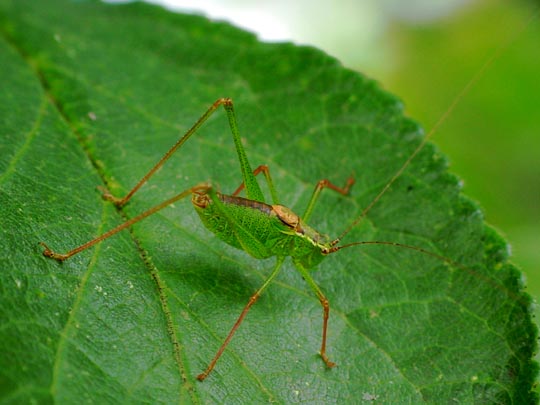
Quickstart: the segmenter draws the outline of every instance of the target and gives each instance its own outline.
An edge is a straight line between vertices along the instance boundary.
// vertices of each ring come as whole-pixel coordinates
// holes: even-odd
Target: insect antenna
[[[499,45],[476,72],[462,89],[454,98],[450,105],[433,126],[417,147],[398,170],[356,219],[336,238],[331,242],[331,246],[335,246],[355,227],[359,224],[393,184],[398,179],[429,140],[438,130],[453,112],[456,107],[472,88],[480,79],[497,58],[508,48],[511,43],[515,41],[536,17],[540,12],[540,8],[536,10],[517,32]]]
[[[497,280],[451,259],[442,255],[417,246],[401,243],[389,241],[358,241],[339,246],[334,246],[328,249],[323,253],[327,254],[331,254],[346,248],[357,246],[372,245],[381,245],[404,249],[409,249],[434,258],[450,266],[457,268],[466,272],[470,275],[494,287],[503,292],[516,302],[521,302],[526,305],[528,304],[525,299],[504,286],[504,285],[497,283]]]

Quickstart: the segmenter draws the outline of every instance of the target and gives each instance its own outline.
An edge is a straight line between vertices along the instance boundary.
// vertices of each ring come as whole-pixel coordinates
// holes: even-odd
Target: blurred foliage
[[[484,208],[487,221],[503,231],[508,237],[513,249],[514,261],[526,272],[529,292],[536,297],[540,297],[540,250],[538,246],[540,242],[540,83],[537,76],[540,71],[540,54],[537,47],[540,42],[540,19],[538,9],[532,2],[490,1],[469,4],[446,18],[419,25],[411,25],[395,21],[381,42],[391,48],[386,53],[391,56],[394,65],[371,71],[388,89],[403,98],[408,115],[421,123],[428,132],[448,108],[454,99],[486,61],[502,46],[502,53],[494,60],[436,133],[433,140],[450,157],[452,164],[451,170],[465,180],[464,192],[479,201]]]

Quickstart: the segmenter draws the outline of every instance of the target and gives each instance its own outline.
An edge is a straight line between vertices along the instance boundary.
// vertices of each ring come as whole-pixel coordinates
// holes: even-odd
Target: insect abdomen
[[[208,194],[194,194],[192,202],[204,225],[219,238],[228,244],[244,251],[257,258],[266,258],[276,255],[288,255],[286,246],[277,246],[278,242],[282,245],[287,239],[283,233],[289,230],[277,217],[270,205],[241,197],[231,196],[216,193],[221,204],[214,203]]]

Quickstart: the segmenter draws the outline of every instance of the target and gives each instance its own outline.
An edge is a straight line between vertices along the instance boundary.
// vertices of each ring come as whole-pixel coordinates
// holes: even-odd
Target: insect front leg
[[[295,264],[302,276],[317,296],[323,308],[323,318],[322,339],[320,353],[320,355],[327,367],[333,367],[337,364],[331,361],[330,361],[326,353],[327,329],[329,316],[330,306],[328,299],[325,296],[320,288],[313,279],[306,268],[299,264],[300,263],[295,262]]]

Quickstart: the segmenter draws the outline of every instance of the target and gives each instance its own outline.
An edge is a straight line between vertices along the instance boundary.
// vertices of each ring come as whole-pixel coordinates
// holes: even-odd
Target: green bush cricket
[[[333,240],[317,232],[306,224],[322,189],[327,187],[346,196],[354,181],[350,177],[343,188],[338,187],[326,180],[319,181],[312,196],[304,215],[300,217],[287,208],[279,204],[276,191],[267,166],[262,165],[252,170],[241,142],[232,101],[226,97],[217,100],[136,185],[124,198],[116,198],[106,191],[102,196],[119,207],[125,205],[139,189],[197,130],[221,105],[226,110],[242,173],[243,182],[232,195],[226,195],[219,192],[209,183],[202,183],[188,189],[94,239],[63,254],[52,251],[45,243],[40,243],[45,249],[43,255],[57,260],[63,261],[168,206],[191,195],[194,207],[204,225],[223,241],[260,259],[276,256],[277,260],[273,270],[263,284],[251,297],[234,326],[206,370],[197,377],[201,382],[208,376],[250,308],[278,274],[286,257],[291,256],[295,265],[317,296],[323,307],[323,329],[320,355],[327,366],[332,368],[335,364],[326,356],[326,341],[329,306],[328,301],[307,270],[317,265],[327,254],[339,250],[336,246],[340,239]],[[273,199],[273,205],[264,203],[264,197],[255,176],[263,172]],[[237,196],[245,187],[247,198]]]
[[[133,196],[149,179],[200,127],[219,107],[223,106],[226,111],[241,170],[243,181],[231,195],[221,194],[211,183],[200,183],[155,206],[96,238],[75,248],[64,254],[53,251],[44,243],[40,243],[45,249],[42,253],[47,257],[62,261],[108,238],[141,220],[182,199],[191,195],[193,205],[201,220],[207,228],[226,243],[244,251],[254,257],[260,259],[276,256],[276,262],[273,269],[262,285],[251,297],[216,354],[207,367],[197,378],[202,381],[209,375],[251,307],[279,273],[285,258],[290,256],[295,266],[318,298],[323,308],[323,322],[320,355],[327,367],[334,367],[335,363],[328,358],[326,351],[327,332],[330,306],[328,300],[308,271],[315,267],[328,255],[346,247],[368,244],[384,244],[413,249],[451,263],[448,259],[417,247],[392,242],[378,241],[355,242],[339,246],[341,239],[361,220],[394,180],[409,163],[415,155],[410,156],[402,168],[363,212],[341,235],[334,239],[318,232],[307,224],[322,189],[327,188],[346,196],[354,182],[352,177],[348,179],[343,187],[339,187],[324,179],[318,182],[302,217],[296,214],[284,206],[280,204],[268,167],[264,164],[252,170],[241,142],[232,100],[228,98],[222,98],[215,101],[199,119],[139,181],[123,198],[115,197],[105,190],[102,197],[120,207],[126,204]],[[273,200],[272,204],[265,203],[263,194],[256,178],[259,173],[264,173]],[[244,188],[246,193],[246,198],[238,196]],[[420,144],[417,151],[425,144],[426,139]]]
[[[341,240],[359,223],[402,173],[457,104],[496,56],[495,54],[472,79],[457,97],[446,112],[399,169],[358,217],[337,237],[333,239],[316,231],[307,224],[322,190],[327,188],[346,196],[355,180],[350,177],[342,188],[325,179],[318,181],[302,217],[280,204],[268,166],[262,164],[253,171],[242,145],[232,100],[228,98],[221,98],[215,101],[195,123],[136,184],[123,198],[117,198],[105,190],[102,196],[119,207],[124,206],[150,178],[203,124],[221,105],[226,111],[242,175],[242,182],[231,195],[221,194],[212,183],[200,183],[149,209],[118,226],[64,254],[55,252],[42,242],[44,256],[62,261],[106,239],[170,205],[191,195],[193,205],[204,225],[224,242],[249,254],[255,258],[262,259],[276,256],[276,262],[270,274],[259,288],[251,297],[208,366],[197,378],[202,381],[208,377],[249,310],[279,273],[286,257],[290,256],[295,266],[317,297],[323,309],[322,341],[319,354],[327,367],[332,368],[336,364],[329,359],[326,351],[328,323],[330,306],[329,302],[308,271],[317,266],[326,256],[347,247],[370,244],[387,245],[414,250],[436,258],[451,265],[464,269],[462,265],[445,257],[418,247],[389,241],[362,241],[339,245]],[[256,177],[262,172],[264,176],[272,198],[272,204],[265,203],[263,194]],[[238,196],[245,188],[246,198]]]

